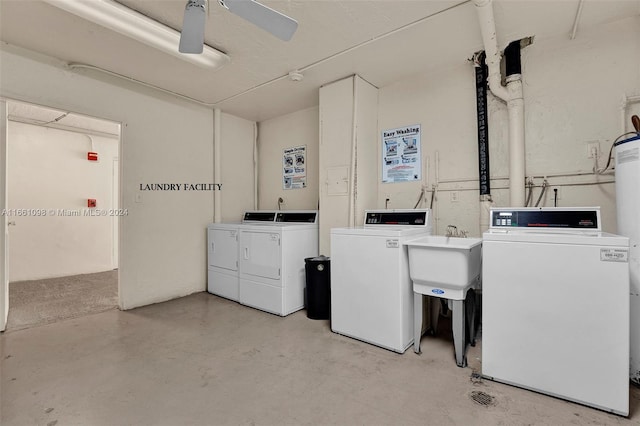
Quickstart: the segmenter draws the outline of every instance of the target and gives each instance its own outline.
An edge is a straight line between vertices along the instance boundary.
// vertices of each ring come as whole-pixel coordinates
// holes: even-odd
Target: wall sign
[[[421,148],[420,141],[421,125],[418,124],[399,128],[386,130],[382,131],[382,183],[390,183],[416,181],[421,180]]]
[[[299,146],[297,147],[287,148],[283,150],[283,189],[298,189],[306,187],[306,146]]]

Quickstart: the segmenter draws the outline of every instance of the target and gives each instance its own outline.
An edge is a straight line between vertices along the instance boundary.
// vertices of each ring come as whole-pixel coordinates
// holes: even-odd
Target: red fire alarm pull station
[[[95,208],[97,206],[97,202],[96,199],[88,199],[88,203],[87,204],[89,208]]]
[[[90,161],[98,161],[98,153],[96,152],[88,152],[87,155],[87,159]]]

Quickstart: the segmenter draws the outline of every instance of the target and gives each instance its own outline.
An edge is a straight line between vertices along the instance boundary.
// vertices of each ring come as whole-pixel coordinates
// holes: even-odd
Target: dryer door
[[[279,280],[281,272],[281,235],[277,232],[244,230],[240,232],[240,270],[241,276],[253,276]]]
[[[238,269],[238,251],[237,230],[225,229],[209,229],[209,266],[217,267],[235,271]]]

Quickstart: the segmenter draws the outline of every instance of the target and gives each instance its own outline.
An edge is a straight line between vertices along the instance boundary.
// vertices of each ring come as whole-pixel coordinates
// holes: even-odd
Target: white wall
[[[258,171],[259,191],[259,201],[258,205],[260,209],[278,209],[278,197],[285,199],[281,209],[318,209],[318,155],[319,133],[319,107],[313,107],[261,122],[258,126],[258,154],[259,164]],[[283,172],[282,158],[284,149],[302,145],[306,145],[306,188],[284,190],[282,182]]]
[[[16,224],[12,229],[9,249],[10,259],[10,281],[18,281],[105,271],[117,268],[117,264],[112,257],[116,243],[114,236],[114,223],[117,219],[113,212],[117,206],[113,199],[115,180],[113,162],[118,156],[118,139],[83,134],[10,121],[8,127],[8,147],[10,160],[8,170],[9,194],[8,209],[29,209],[42,215],[28,215],[11,217]],[[96,151],[99,155],[99,162],[87,161],[87,151]],[[97,199],[97,209],[87,209],[87,198]],[[90,211],[107,211],[107,215],[85,216]],[[82,216],[69,216],[78,213]]]
[[[120,221],[120,306],[125,309],[170,299],[206,289],[206,226],[213,216],[213,193],[200,191],[141,192],[138,185],[149,183],[213,183],[213,112],[209,109],[162,94],[122,80],[94,73],[86,74],[70,72],[60,62],[4,44],[0,53],[0,95],[6,97],[110,120],[122,123],[122,149],[120,157],[122,198],[122,207],[130,212]],[[237,191],[233,196],[252,199],[252,188]],[[136,202],[136,194],[141,196],[141,202]]]
[[[253,159],[254,155],[255,123],[226,113],[221,113],[221,145],[220,149],[221,159],[220,163],[222,176],[221,203],[221,222],[237,222],[241,220],[244,211],[254,209],[254,197],[255,185]]]
[[[374,207],[377,199],[376,180],[376,154],[378,145],[376,134],[378,89],[358,76],[353,76],[322,86],[319,95],[320,140],[319,145],[319,186],[320,192],[319,243],[320,254],[330,255],[330,228],[358,225],[362,225],[365,209]]]
[[[330,232],[331,228],[348,226],[348,217],[350,190],[352,133],[353,125],[353,105],[354,101],[353,92],[354,77],[350,77],[326,85],[320,88],[319,95],[320,140],[319,145],[319,193],[320,203],[319,226],[319,254],[330,255]]]
[[[560,189],[559,206],[602,206],[603,228],[611,233],[616,230],[614,184],[594,184],[613,180],[613,176],[557,176],[592,172],[593,160],[587,158],[587,142],[598,141],[603,152],[602,167],[605,162],[612,140],[621,133],[620,102],[622,94],[640,94],[640,18],[635,17],[582,30],[573,42],[566,35],[540,40],[523,50],[523,74],[526,122],[526,175],[547,176],[550,184]],[[422,124],[423,161],[427,161],[429,171],[421,183],[379,184],[379,203],[383,207],[385,193],[391,197],[390,208],[412,208],[418,199],[422,184],[430,190],[433,184],[438,183],[437,201],[435,207],[438,233],[443,233],[449,223],[469,231],[471,235],[479,235],[477,143],[473,68],[462,61],[459,66],[413,77],[382,88],[379,93],[379,130],[417,123]],[[505,105],[489,94],[489,140],[493,198],[500,207],[508,203],[507,181],[500,179],[508,176],[507,117]],[[436,180],[436,154],[439,158],[439,184]],[[545,205],[552,205],[551,199],[545,197]],[[451,202],[453,191],[459,201]],[[541,189],[535,188],[534,202]],[[542,177],[535,180],[537,185],[542,184]]]

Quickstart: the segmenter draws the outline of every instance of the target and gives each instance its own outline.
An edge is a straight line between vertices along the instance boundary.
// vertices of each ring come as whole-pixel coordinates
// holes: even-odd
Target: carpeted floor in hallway
[[[106,311],[117,308],[118,298],[118,270],[38,280],[11,282],[9,286],[9,312],[7,330],[17,330]]]

